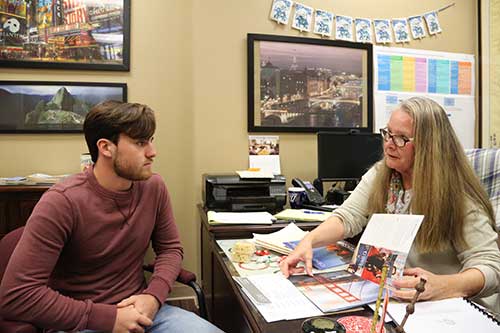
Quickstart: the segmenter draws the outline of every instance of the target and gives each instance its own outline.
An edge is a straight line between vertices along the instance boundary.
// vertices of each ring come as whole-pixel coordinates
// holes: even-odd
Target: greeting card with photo
[[[269,172],[276,175],[281,173],[279,151],[279,136],[249,136],[248,144],[249,160],[249,168],[255,169],[259,169],[260,171]]]

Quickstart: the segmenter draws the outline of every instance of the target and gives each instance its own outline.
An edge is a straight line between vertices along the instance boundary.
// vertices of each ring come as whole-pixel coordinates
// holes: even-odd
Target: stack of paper
[[[60,181],[69,176],[70,175],[50,175],[37,173],[24,177],[18,177],[0,178],[0,185],[33,185],[50,184],[54,184]]]
[[[322,315],[322,312],[311,303],[290,281],[280,274],[266,274],[247,277],[233,277],[240,285],[245,293],[260,312],[267,322],[272,322],[282,320],[287,320],[317,316]]]
[[[51,175],[39,173],[38,173],[27,176],[27,178],[30,183],[41,184],[54,184],[69,176],[70,175]]]
[[[324,221],[332,215],[332,212],[319,211],[304,209],[286,209],[275,215],[275,218],[282,220],[305,221]]]
[[[10,177],[6,178],[0,178],[0,185],[21,185],[26,183],[27,181],[28,180],[24,177]]]
[[[280,272],[279,263],[281,255],[273,251],[270,251],[269,255],[261,256],[254,254],[249,262],[245,263],[237,263],[231,262],[235,270],[236,270],[240,277],[244,277],[256,275],[269,274],[274,274]],[[253,239],[221,239],[216,241],[228,258],[231,258],[232,252],[232,247],[239,241],[253,242]],[[315,269],[313,266],[313,274],[319,274],[334,271],[341,269],[340,265],[322,270]],[[304,263],[300,262],[297,267],[304,267]],[[304,269],[303,273],[296,273],[299,274],[306,274],[305,269]]]
[[[222,224],[272,224],[275,219],[270,213],[266,212],[222,212],[208,211],[207,216],[209,224],[213,225]]]
[[[273,172],[267,171],[258,170],[260,171],[243,170],[245,171],[236,171],[237,174],[243,179],[251,179],[255,178],[260,179],[270,179],[274,178]]]
[[[291,223],[284,228],[276,232],[268,234],[253,234],[253,239],[256,245],[269,249],[282,254],[289,254],[292,250],[283,243],[300,240],[308,233],[299,228],[293,223]]]

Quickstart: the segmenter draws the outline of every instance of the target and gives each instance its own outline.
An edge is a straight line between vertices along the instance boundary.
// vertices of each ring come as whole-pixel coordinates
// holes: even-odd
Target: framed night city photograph
[[[127,87],[125,83],[69,82],[8,81],[0,81],[0,133],[75,133],[82,132],[82,128],[85,117],[92,107],[101,102],[108,100],[127,101]]]
[[[334,40],[255,34],[247,34],[248,56],[248,132],[305,132],[357,130],[371,132],[373,115],[372,96],[372,45]]]
[[[0,0],[0,67],[38,68],[75,69],[129,71],[130,56],[130,0]]]

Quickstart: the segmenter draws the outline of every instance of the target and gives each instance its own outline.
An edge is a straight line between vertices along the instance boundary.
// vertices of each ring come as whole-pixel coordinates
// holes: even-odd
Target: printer
[[[274,213],[282,210],[286,202],[286,178],[281,175],[276,175],[271,179],[242,179],[236,174],[232,174],[210,175],[203,175],[202,193],[205,205],[208,209],[222,211],[248,212],[253,211],[266,211]]]

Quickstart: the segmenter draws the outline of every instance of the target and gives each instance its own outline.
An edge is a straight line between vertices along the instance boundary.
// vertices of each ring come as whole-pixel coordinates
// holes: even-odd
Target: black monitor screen
[[[380,134],[368,133],[344,133],[320,132],[317,137],[318,153],[318,178],[325,180],[358,180],[376,162],[381,159],[383,151],[382,144],[382,139]]]

